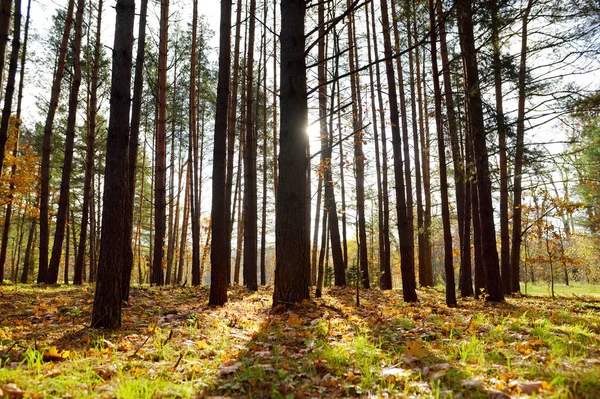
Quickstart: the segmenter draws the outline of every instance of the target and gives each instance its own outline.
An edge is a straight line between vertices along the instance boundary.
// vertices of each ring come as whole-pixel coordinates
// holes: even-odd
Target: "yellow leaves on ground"
[[[423,342],[417,341],[411,341],[407,343],[406,348],[404,352],[405,355],[410,356],[414,356],[418,358],[422,358],[428,354],[428,351],[423,344]]]
[[[64,350],[60,351],[54,346],[51,347],[46,349],[42,352],[45,359],[54,360],[63,360],[69,358],[72,352],[68,350]]]

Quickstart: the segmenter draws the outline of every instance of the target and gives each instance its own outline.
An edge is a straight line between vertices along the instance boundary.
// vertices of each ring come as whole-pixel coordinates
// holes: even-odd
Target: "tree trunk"
[[[74,70],[69,99],[69,105],[66,132],[65,145],[65,151],[59,198],[59,204],[51,258],[48,271],[45,282],[49,284],[56,284],[58,280],[58,275],[63,243],[67,221],[70,195],[70,184],[72,168],[73,154],[76,129],[76,121],[79,90],[82,76],[80,59],[82,31],[84,9],[85,5],[84,0],[78,0],[75,24],[75,34],[72,52]]]
[[[254,50],[255,28],[256,0],[250,0],[249,18],[248,49],[246,67],[246,88],[247,92],[246,97],[246,127],[244,169],[244,263],[243,271],[244,285],[251,290],[255,292],[258,288],[257,279],[257,191],[256,168],[256,128],[254,118]]]
[[[114,37],[110,105],[110,112],[107,141],[104,194],[99,264],[99,270],[94,301],[91,326],[95,328],[104,328],[111,329],[120,327],[121,323],[123,257],[128,235],[122,214],[124,207],[128,202],[127,197],[130,193],[127,185],[128,171],[129,113],[132,65],[133,31],[135,12],[135,2],[131,0],[118,0],[116,8],[115,39]]]
[[[215,127],[213,161],[212,202],[211,216],[212,230],[211,259],[211,283],[209,305],[223,305],[227,300],[227,271],[229,254],[227,245],[229,226],[227,225],[225,205],[226,167],[226,151],[228,104],[230,92],[230,66],[231,56],[230,51],[231,33],[231,1],[224,0],[221,4],[219,64],[217,95],[217,104],[215,120]]]
[[[448,130],[450,137],[454,174],[457,218],[458,218],[459,243],[460,247],[460,270],[459,274],[461,277],[459,281],[461,296],[466,297],[473,295],[472,282],[466,277],[470,276],[470,272],[465,269],[470,266],[470,260],[467,260],[467,256],[470,256],[470,252],[465,246],[466,240],[465,235],[469,234],[465,228],[465,190],[464,163],[461,154],[460,143],[453,96],[450,69],[451,65],[449,60],[446,37],[446,30],[444,18],[444,13],[441,0],[436,2],[437,12],[437,18],[439,26],[440,44],[440,50],[442,61],[442,66],[444,85],[444,94],[448,124]]]
[[[381,135],[381,167],[376,166],[378,178],[381,172],[380,184],[378,179],[378,186],[383,189],[377,193],[381,195],[382,205],[380,210],[381,216],[380,247],[380,279],[379,284],[381,289],[392,289],[392,277],[391,272],[390,249],[389,222],[389,203],[388,182],[387,175],[388,171],[387,156],[387,141],[385,109],[384,107],[381,82],[380,63],[375,63],[375,71],[377,90],[377,102],[379,113],[379,127]],[[374,5],[371,1],[371,17],[370,24],[373,32],[373,36],[376,37],[376,29]],[[376,156],[376,165],[379,161],[379,155],[377,129],[378,128],[374,127]],[[378,44],[378,40],[373,40],[373,46],[375,57],[379,58]],[[375,106],[374,98],[372,98],[373,107]],[[370,75],[372,78],[373,74],[370,70]]]
[[[520,250],[522,238],[522,175],[524,148],[525,120],[526,80],[527,75],[526,60],[527,56],[528,24],[529,15],[533,4],[533,0],[529,0],[523,15],[523,19],[519,73],[518,90],[518,111],[516,133],[516,143],[514,165],[513,202],[513,220],[511,257],[510,262],[510,291],[517,293],[520,291],[519,283],[520,269]]]
[[[37,218],[32,218],[31,225],[29,230],[26,248],[24,259],[24,265],[20,281],[21,283],[26,284],[28,281],[29,276],[29,272],[31,269],[32,251],[35,239],[35,235],[37,222]],[[39,204],[39,196],[37,201]]]
[[[363,288],[370,288],[369,268],[367,247],[366,230],[365,209],[364,176],[364,170],[365,158],[363,150],[363,127],[361,98],[359,90],[360,85],[358,72],[350,74],[350,81],[352,100],[353,123],[354,137],[354,168],[356,183],[357,219],[359,234],[360,259],[359,264],[361,275],[361,280]],[[348,33],[348,43],[350,48],[349,55],[349,68],[351,71],[357,69],[356,49],[357,43],[354,31],[354,18],[352,15],[347,27]],[[350,0],[347,0],[347,7],[351,5]]]
[[[44,136],[42,148],[41,173],[40,221],[39,266],[37,282],[42,283],[46,281],[48,266],[49,238],[49,190],[51,146],[53,130],[53,124],[58,104],[66,62],[66,56],[72,22],[73,18],[74,0],[69,0],[63,33],[58,55],[58,63],[51,91],[50,104],[47,115],[44,128]],[[0,61],[5,58],[0,53]]]
[[[446,304],[451,307],[455,307],[457,305],[455,289],[455,283],[453,263],[453,252],[448,195],[447,168],[446,163],[444,134],[444,130],[442,116],[442,103],[437,60],[437,48],[436,25],[434,0],[429,0],[429,14],[431,33],[431,61],[434,92],[435,114],[438,145],[438,151],[440,182],[441,211],[443,230],[444,252],[444,265],[446,285]]]
[[[387,0],[380,0],[382,17],[382,24],[384,44],[384,52],[386,60],[386,71],[390,109],[390,114],[392,137],[392,142],[394,157],[394,165],[396,200],[396,205],[398,217],[398,224],[400,243],[401,266],[403,293],[403,297],[406,302],[413,302],[417,300],[414,266],[414,260],[412,250],[412,236],[408,233],[413,230],[409,225],[409,221],[407,213],[403,169],[400,128],[399,111],[397,102],[396,85],[395,81],[394,70],[391,59],[392,55],[392,49],[389,30],[389,17],[387,4]]]
[[[164,258],[164,245],[166,230],[166,149],[167,97],[167,63],[168,41],[169,7],[169,0],[161,0],[160,33],[159,41],[158,72],[158,101],[157,99],[158,110],[156,149],[154,200],[155,208],[154,222],[155,226],[154,241],[154,248],[151,283],[159,286],[164,284],[163,262]]]
[[[267,43],[266,38],[267,6],[266,1],[263,4],[263,18],[262,41],[262,55],[263,59],[262,66],[262,77],[263,95],[262,114],[263,124],[262,128],[263,134],[263,149],[262,176],[263,180],[262,195],[262,210],[260,264],[260,285],[266,285],[266,235],[267,211],[267,154],[268,150],[267,143],[267,121],[268,117],[267,112],[267,56],[266,47]]]
[[[227,162],[226,177],[225,210],[226,214],[225,218],[228,228],[228,232],[226,235],[227,254],[231,254],[231,234],[233,227],[233,219],[234,213],[231,208],[235,208],[236,195],[232,198],[235,141],[237,122],[237,96],[238,92],[240,63],[239,57],[240,53],[241,29],[241,15],[243,0],[238,0],[237,5],[236,13],[235,36],[233,70],[230,99],[229,100],[227,142]],[[231,256],[227,256],[227,284],[231,285]]]
[[[502,71],[499,35],[500,23],[498,15],[500,4],[500,0],[492,0],[490,8],[492,29],[491,33],[492,49],[492,65],[494,77],[496,122],[498,135],[499,151],[500,187],[500,249],[500,259],[502,283],[504,292],[506,294],[510,293],[510,255],[508,201],[508,175],[507,154],[506,131],[503,108],[502,75]]]
[[[459,36],[465,72],[465,91],[468,102],[469,118],[474,145],[474,151],[477,174],[477,182],[482,245],[483,265],[484,265],[487,297],[488,301],[504,301],[500,277],[498,255],[497,251],[490,177],[489,172],[488,155],[481,97],[479,86],[479,81],[477,59],[473,29],[471,0],[456,0],[459,28]]]
[[[306,156],[307,142],[306,130],[307,124],[307,103],[304,22],[306,10],[305,0],[281,0],[281,56],[280,60],[281,84],[280,100],[281,106],[280,157],[276,213],[276,257],[275,284],[273,298],[273,306],[301,301],[309,298],[310,270],[310,262],[309,253],[310,249],[309,228],[307,224],[306,187],[308,183],[306,173],[308,161]]]

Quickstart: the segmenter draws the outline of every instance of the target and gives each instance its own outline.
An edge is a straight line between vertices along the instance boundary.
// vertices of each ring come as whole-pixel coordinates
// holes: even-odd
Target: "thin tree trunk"
[[[407,230],[405,234],[409,235],[409,247],[412,267],[414,270],[414,227],[413,196],[410,157],[407,110],[406,103],[406,99],[402,64],[400,55],[396,59],[396,66],[398,73],[398,91],[400,103],[400,109],[399,109],[402,133],[402,139],[397,143],[402,146],[404,161],[404,180],[403,185],[406,192],[406,226]],[[398,27],[399,23],[393,23],[395,51],[400,51],[400,36]],[[393,21],[400,21],[396,9],[396,0],[391,0],[391,6]]]
[[[444,241],[444,264],[446,283],[446,304],[452,308],[457,305],[453,264],[453,254],[452,239],[450,221],[448,194],[447,169],[446,163],[444,133],[442,114],[442,103],[437,60],[437,47],[435,9],[434,0],[429,0],[429,12],[431,32],[431,60],[434,91],[435,113],[438,147],[440,183],[441,210]]]
[[[35,235],[37,222],[37,218],[32,218],[31,225],[29,230],[26,248],[24,259],[24,265],[21,277],[20,282],[24,284],[28,282],[29,272],[31,268],[32,252],[35,239]],[[39,204],[39,195],[37,201]]]
[[[80,285],[83,281],[88,222],[92,191],[92,184],[94,169],[94,156],[96,125],[97,103],[97,94],[100,60],[102,16],[103,1],[99,0],[98,5],[98,11],[94,49],[94,57],[92,74],[88,117],[87,130],[83,199],[78,254],[76,258],[73,283]]]
[[[323,216],[321,238],[321,247],[319,255],[317,269],[318,269],[317,278],[317,284],[315,293],[315,297],[318,298],[322,297],[322,292],[324,281],[324,272],[325,274],[324,265],[324,258],[326,254],[327,238],[328,229],[327,222],[328,217],[324,211]]]
[[[256,0],[250,0],[248,42],[248,49],[246,67],[246,104],[246,133],[245,142],[244,175],[244,264],[243,271],[244,285],[251,290],[255,292],[258,288],[257,279],[257,192],[256,169],[256,129],[254,117],[254,50],[255,28]]]
[[[244,211],[242,205],[242,199],[241,186],[238,191],[238,214],[237,237],[236,256],[235,260],[234,269],[234,282],[236,285],[239,284],[239,280],[241,267],[241,260],[243,255],[242,250],[243,239],[244,223]],[[238,185],[239,187],[241,178],[238,174]],[[238,171],[241,169],[238,167]]]
[[[390,252],[389,219],[389,200],[387,172],[388,171],[387,156],[387,140],[385,110],[383,100],[381,78],[380,63],[375,63],[375,70],[377,93],[377,103],[379,111],[379,127],[381,135],[381,167],[377,167],[377,171],[378,179],[381,172],[381,177],[377,184],[383,189],[377,193],[381,196],[382,204],[380,208],[381,219],[380,242],[380,279],[379,283],[381,289],[392,289],[392,282]],[[374,2],[371,2],[371,16],[370,25],[372,29],[374,38],[376,36],[376,30]],[[379,163],[379,156],[377,128],[374,126],[376,155],[376,163]],[[373,46],[375,57],[379,59],[378,40],[373,40]],[[371,100],[374,108],[375,104],[373,96]],[[373,77],[371,69],[369,73]]]
[[[388,90],[390,109],[390,115],[392,135],[392,143],[394,155],[394,168],[396,192],[396,203],[398,218],[398,224],[400,243],[401,266],[403,293],[404,300],[408,302],[413,302],[417,300],[413,253],[411,249],[413,239],[409,232],[412,231],[408,217],[406,203],[401,145],[399,112],[397,100],[394,71],[391,60],[392,50],[389,29],[389,16],[386,0],[380,0],[382,17],[382,25],[384,41],[384,51],[386,59],[386,73],[388,84]]]
[[[72,168],[73,154],[76,129],[76,121],[79,91],[82,76],[80,59],[83,18],[85,4],[83,0],[78,0],[75,24],[75,35],[73,43],[72,55],[74,66],[73,79],[71,83],[71,89],[69,97],[69,105],[66,132],[65,147],[65,151],[59,198],[59,205],[57,215],[56,226],[52,251],[48,272],[45,282],[49,284],[56,284],[58,280],[58,275],[63,243],[65,234],[65,227],[67,223],[70,194],[70,184]]]
[[[525,120],[526,81],[527,73],[526,61],[527,57],[528,21],[530,12],[533,4],[533,0],[529,0],[522,18],[523,23],[522,27],[520,60],[518,90],[518,110],[516,134],[516,143],[514,165],[513,202],[513,211],[512,246],[510,253],[511,257],[510,262],[510,291],[517,293],[520,291],[519,283],[520,271],[520,250],[522,239],[522,175],[524,148]]]
[[[190,209],[190,183],[191,165],[188,161],[186,172],[186,185],[184,198],[183,221],[181,237],[181,242],[179,247],[178,264],[175,281],[176,285],[180,285],[182,281],[185,258],[186,247],[187,243],[188,225]]]
[[[158,76],[158,92],[157,99],[158,111],[156,148],[155,179],[155,193],[154,197],[155,211],[154,222],[155,226],[154,241],[154,253],[152,267],[152,274],[151,283],[159,286],[164,284],[163,262],[164,260],[164,245],[166,230],[166,149],[167,145],[166,140],[167,106],[167,63],[168,41],[169,7],[169,0],[161,0],[160,33],[159,43]]]
[[[3,165],[5,154],[5,148],[8,137],[9,129],[9,124],[10,118],[16,79],[17,66],[19,58],[20,42],[21,16],[21,0],[15,0],[15,5],[13,27],[13,36],[12,45],[6,89],[2,114],[0,125],[0,178],[2,175]],[[6,41],[1,36],[3,32],[0,30],[0,51],[2,54],[2,67],[4,62],[4,49],[6,45]],[[3,13],[0,11],[0,29],[3,28]],[[1,1],[2,6],[1,11],[4,11],[4,2],[10,3],[11,0]],[[0,261],[0,273],[2,273],[4,263]],[[0,78],[4,71],[0,69]],[[9,12],[8,10],[10,20],[10,9]],[[3,280],[0,277],[0,282]]]
[[[42,148],[41,173],[40,221],[39,264],[37,282],[42,283],[46,281],[48,268],[49,236],[49,190],[50,168],[51,145],[53,130],[53,124],[58,104],[66,62],[66,56],[72,22],[73,18],[74,0],[69,0],[62,39],[58,53],[58,62],[54,79],[51,91],[50,104],[47,115],[44,128],[44,136]],[[0,60],[5,59],[0,53]]]
[[[360,89],[359,74],[357,72],[352,74],[350,83],[351,89],[353,117],[354,143],[354,168],[356,183],[357,220],[359,231],[358,235],[360,250],[359,249],[360,257],[359,261],[361,276],[361,280],[363,288],[370,288],[370,283],[366,231],[365,204],[364,181],[364,170],[365,158],[363,150],[363,133],[362,107]],[[356,70],[358,64],[356,47],[357,43],[354,31],[354,19],[352,15],[348,24],[348,42],[350,47],[349,56],[349,66],[350,70]],[[350,0],[347,0],[347,6],[350,6]]]
[[[263,5],[262,53],[263,61],[262,65],[263,77],[262,75],[263,95],[262,114],[263,124],[262,128],[263,134],[263,158],[262,166],[263,170],[262,205],[261,241],[260,258],[260,285],[266,285],[266,266],[265,262],[266,252],[266,234],[267,212],[267,154],[268,150],[267,143],[267,121],[268,117],[267,112],[267,81],[266,77],[267,73],[266,31],[267,15],[267,2],[264,0]]]
[[[0,88],[2,85],[2,81],[4,74],[4,67],[6,50],[6,46],[8,42],[9,38],[10,23],[11,19],[12,5],[12,0],[2,0],[0,3]],[[0,162],[0,170],[2,170],[2,162]]]
[[[506,132],[503,107],[502,74],[501,56],[499,34],[500,26],[499,16],[500,0],[493,0],[490,7],[492,29],[491,33],[492,49],[492,65],[494,77],[496,122],[498,135],[499,151],[500,187],[500,254],[501,275],[504,293],[507,294],[511,292],[510,281],[510,249],[508,203],[508,168],[507,155]]]
[[[424,228],[424,215],[422,191],[421,162],[419,148],[419,136],[417,112],[417,97],[415,89],[419,91],[418,97],[420,94],[420,83],[418,82],[419,72],[419,67],[418,63],[419,57],[417,49],[417,57],[416,70],[417,80],[415,83],[415,62],[413,54],[413,24],[416,32],[416,21],[414,3],[406,0],[406,8],[407,18],[406,25],[408,29],[407,36],[408,36],[409,58],[409,75],[410,95],[413,141],[413,151],[415,162],[415,183],[417,215],[417,235],[419,268],[419,275],[421,274],[421,270],[425,264],[426,240]]]

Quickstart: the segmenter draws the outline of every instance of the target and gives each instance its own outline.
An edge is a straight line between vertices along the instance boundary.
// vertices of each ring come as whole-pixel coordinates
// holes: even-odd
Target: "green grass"
[[[564,296],[568,297],[573,295],[580,296],[596,296],[600,297],[600,285],[585,284],[577,282],[572,282],[568,287],[563,283],[555,283],[554,290],[556,296]],[[525,289],[525,285],[521,282],[521,293],[534,296],[551,296],[551,288],[549,283],[543,283],[527,284],[527,292]]]

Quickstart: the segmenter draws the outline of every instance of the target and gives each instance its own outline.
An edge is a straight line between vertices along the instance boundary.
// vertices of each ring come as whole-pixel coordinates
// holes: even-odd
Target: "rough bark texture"
[[[135,0],[118,0],[116,4],[116,17],[110,103],[110,113],[108,130],[101,240],[97,282],[93,308],[91,326],[97,328],[118,328],[121,324],[123,249],[127,236],[126,227],[122,215],[123,210],[127,203],[126,196],[130,195],[127,184],[130,97],[132,62],[133,35]]]
[[[457,10],[459,26],[459,36],[465,72],[465,92],[467,97],[469,118],[474,146],[474,156],[476,166],[482,248],[483,263],[485,275],[487,299],[491,301],[504,301],[500,278],[498,254],[497,252],[493,210],[486,138],[477,64],[477,57],[473,29],[471,0],[457,0]]]
[[[307,124],[307,101],[304,24],[305,12],[305,0],[282,0],[281,5],[281,33],[280,37],[281,51],[280,69],[281,75],[281,90],[280,94],[281,114],[279,181],[277,192],[276,231],[276,257],[275,284],[273,298],[273,306],[283,304],[300,302],[309,298],[310,270],[309,249],[310,251],[309,227],[306,222],[307,203],[306,192],[307,181],[306,174],[308,160],[306,156],[307,140],[306,130]]]
[[[213,157],[212,206],[211,213],[212,233],[211,256],[211,282],[209,304],[214,305],[223,305],[227,300],[227,281],[228,253],[227,236],[229,229],[226,218],[225,203],[226,169],[226,151],[228,104],[230,92],[230,69],[231,51],[230,47],[231,37],[231,0],[221,0],[219,65],[217,95],[217,104],[215,120],[215,131]]]

